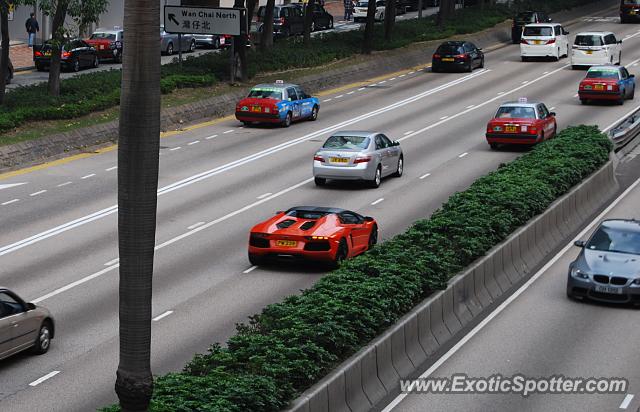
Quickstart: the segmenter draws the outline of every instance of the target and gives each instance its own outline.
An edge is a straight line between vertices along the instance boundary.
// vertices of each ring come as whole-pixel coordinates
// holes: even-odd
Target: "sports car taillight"
[[[314,161],[326,162],[325,161],[325,160],[322,156],[318,155],[314,155]]]
[[[363,163],[369,162],[371,160],[371,156],[358,156],[360,157],[356,157],[355,161],[354,159],[354,164]]]

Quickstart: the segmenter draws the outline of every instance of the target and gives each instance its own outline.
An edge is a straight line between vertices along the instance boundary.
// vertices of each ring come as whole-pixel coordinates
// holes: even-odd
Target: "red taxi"
[[[500,144],[533,145],[547,139],[554,137],[557,130],[557,126],[554,112],[550,112],[544,104],[539,102],[529,102],[523,98],[516,102],[510,102],[502,104],[497,111],[494,117],[488,122],[486,132],[486,139],[492,149],[497,149]]]
[[[112,60],[117,63],[122,63],[123,43],[123,30],[119,29],[117,27],[112,30],[108,29],[97,29],[85,42],[94,47],[100,60]]]

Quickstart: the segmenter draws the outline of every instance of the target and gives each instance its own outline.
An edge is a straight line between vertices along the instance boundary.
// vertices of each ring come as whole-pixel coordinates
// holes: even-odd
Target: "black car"
[[[620,9],[620,15],[621,23],[625,23],[636,22],[640,21],[640,0],[621,0]]]
[[[538,11],[525,11],[519,13],[513,18],[512,29],[511,33],[512,43],[515,44],[519,43],[521,39],[522,31],[523,27],[528,24],[535,23],[545,23],[553,21],[546,13]]]
[[[461,70],[471,72],[475,68],[484,68],[484,54],[480,48],[476,47],[473,43],[464,41],[448,41],[443,43],[437,48],[432,57],[432,72],[453,71],[457,71]]]
[[[80,39],[72,39],[63,44],[61,52],[61,69],[76,72],[84,68],[95,68],[99,66],[99,60],[96,49]],[[39,50],[34,50],[34,58],[36,69],[41,72],[50,66],[52,50],[51,41],[47,41]]]
[[[293,4],[286,4],[288,5],[274,6],[273,20],[273,30],[275,36],[286,37],[297,34],[302,34],[304,29],[304,19],[301,8]],[[260,6],[258,10],[257,21],[263,23],[266,11],[266,6]]]
[[[334,23],[333,16],[325,10],[325,8],[321,4],[314,3],[314,8],[312,14],[312,22],[311,31],[315,31],[329,29],[333,29]],[[300,3],[296,3],[295,5],[300,8],[304,15],[305,8],[304,4]]]

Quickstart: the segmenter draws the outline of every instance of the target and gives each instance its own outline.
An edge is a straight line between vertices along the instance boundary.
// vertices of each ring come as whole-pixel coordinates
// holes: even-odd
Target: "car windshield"
[[[314,220],[319,219],[331,213],[328,212],[318,211],[299,210],[293,209],[295,210],[290,210],[285,214],[288,216],[294,217],[302,219],[309,219]]]
[[[534,108],[530,107],[508,106],[504,106],[499,108],[496,114],[495,118],[521,118],[536,119]]]
[[[634,254],[640,254],[640,231],[626,230],[604,226],[601,226],[593,235],[586,246],[587,249],[594,250],[614,252]]]
[[[91,40],[108,40],[115,41],[116,39],[116,35],[112,33],[100,33],[96,32],[98,33],[93,33],[90,37]]]
[[[462,47],[458,45],[452,44],[443,44],[437,49],[437,53],[442,54],[464,54],[464,51]]]
[[[330,136],[323,146],[323,148],[334,149],[340,149],[353,150],[366,149],[369,144],[369,138],[362,136],[345,136],[342,135],[338,136]]]
[[[537,26],[531,27],[527,26],[524,28],[523,35],[526,36],[552,36],[553,34],[553,28],[548,26],[539,27]]]
[[[515,20],[522,22],[534,22],[534,13],[532,12],[522,12],[524,13],[520,13],[517,15]]]
[[[574,44],[580,46],[601,46],[604,44],[602,40],[602,37],[598,35],[577,35]]]
[[[614,79],[618,79],[619,77],[617,69],[590,69],[587,73],[586,78],[595,78]]]
[[[271,99],[282,100],[282,91],[278,89],[268,88],[254,88],[249,93],[248,97],[253,98],[267,98]]]

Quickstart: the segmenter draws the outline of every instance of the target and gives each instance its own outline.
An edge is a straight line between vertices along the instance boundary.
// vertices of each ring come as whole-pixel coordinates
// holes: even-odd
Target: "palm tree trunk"
[[[313,10],[315,6],[315,0],[309,0],[305,8],[304,22],[304,26],[303,41],[304,46],[309,46],[311,39],[310,37],[313,18]]]
[[[6,1],[0,0],[0,29],[1,41],[0,48],[1,46],[0,61],[0,106],[4,101],[6,89],[6,77],[8,73],[9,51],[10,44],[9,40],[8,19],[8,5]]]
[[[59,96],[60,92],[61,53],[62,47],[64,43],[64,36],[63,31],[64,21],[67,13],[68,5],[68,0],[61,0],[57,3],[52,23],[52,51],[49,69],[48,84],[48,91],[51,96]]]
[[[261,37],[260,45],[260,49],[263,51],[273,46],[273,28],[274,12],[275,0],[267,0],[265,9],[265,13],[263,23],[263,29]]]
[[[124,30],[127,35],[127,45],[124,49],[120,109],[120,120],[118,158],[118,226],[120,267],[119,308],[120,356],[115,387],[123,412],[147,411],[153,390],[153,381],[150,364],[152,283],[156,220],[159,155],[160,113],[160,43],[158,39],[160,4],[157,0],[125,0],[124,11]]]
[[[396,7],[395,0],[387,0],[385,4],[384,27],[384,35],[385,41],[390,41],[392,36],[393,27],[395,22]]]
[[[368,4],[366,21],[364,34],[363,49],[362,49],[364,54],[370,54],[372,50],[373,46],[373,37],[375,28],[374,25],[375,25],[376,1],[374,0],[369,0]]]
[[[247,25],[247,33],[243,34],[239,36],[234,36],[233,40],[234,42],[234,49],[235,49],[239,59],[239,66],[237,71],[239,71],[240,79],[243,83],[247,81],[247,74],[248,70],[247,63],[247,41],[249,33],[250,24],[250,20],[248,20]],[[243,8],[245,5],[245,0],[234,0],[234,8]]]

